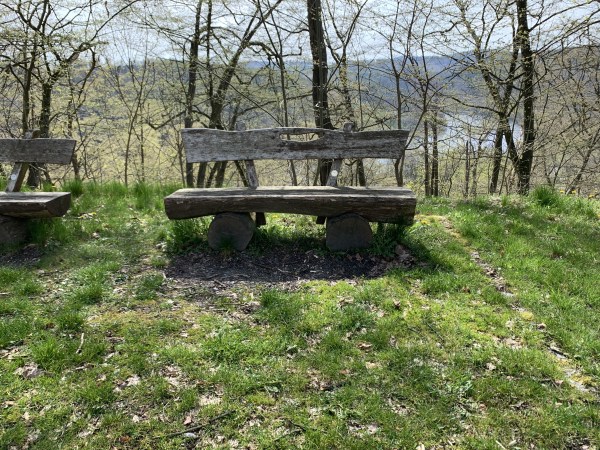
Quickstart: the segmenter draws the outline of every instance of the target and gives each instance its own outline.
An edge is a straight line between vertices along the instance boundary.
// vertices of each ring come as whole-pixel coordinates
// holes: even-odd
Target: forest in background
[[[181,0],[0,0],[0,137],[25,137],[37,129],[41,137],[72,137],[78,141],[75,157],[67,171],[41,167],[30,172],[28,185],[72,179],[125,182],[180,182],[194,187],[244,184],[244,172],[237,164],[186,165],[179,131],[186,126],[234,129],[242,120],[248,129],[276,126],[315,126],[340,129],[348,121],[358,130],[405,128],[411,132],[407,148],[395,161],[348,161],[341,174],[344,184],[393,184],[409,186],[420,195],[473,196],[488,193],[527,192],[531,187],[544,184],[569,193],[596,195],[600,189],[600,89],[599,4],[587,1],[455,0],[444,2],[417,0],[306,0],[185,1]],[[322,163],[259,164],[260,179],[277,184],[315,183]]]

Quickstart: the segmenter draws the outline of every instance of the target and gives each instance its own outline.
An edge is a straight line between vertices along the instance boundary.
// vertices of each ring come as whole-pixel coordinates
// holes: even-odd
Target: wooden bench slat
[[[296,186],[274,187],[265,186],[254,188],[235,188],[181,189],[165,198],[165,209],[169,219],[181,219],[206,216],[224,212],[269,212],[290,213],[332,217],[348,212],[359,214],[371,222],[405,223],[415,215],[416,197],[410,189],[402,188],[368,188],[362,187]]]
[[[0,162],[31,162],[57,164],[69,164],[71,160],[76,144],[76,140],[66,139],[0,139]]]
[[[70,192],[9,192],[0,192],[0,215],[23,218],[46,218],[63,216],[69,208],[71,196]]]
[[[293,160],[319,158],[333,159],[356,158],[370,158],[393,159],[398,157],[406,144],[409,132],[404,130],[367,131],[349,133],[344,131],[306,128],[280,128],[239,131],[232,131],[198,128],[182,129],[182,137],[188,163],[239,160],[280,159]],[[301,135],[316,134],[321,138],[315,140],[303,141],[283,139],[289,135]]]
[[[20,191],[23,182],[26,174],[29,167],[29,163],[15,163],[8,180],[6,188],[6,192],[16,192]]]

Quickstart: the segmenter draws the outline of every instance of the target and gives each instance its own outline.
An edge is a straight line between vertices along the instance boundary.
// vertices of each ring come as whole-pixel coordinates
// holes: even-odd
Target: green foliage
[[[59,330],[70,332],[77,332],[81,331],[84,325],[85,321],[85,317],[76,306],[68,305],[57,312],[56,317],[56,324]]]
[[[1,349],[20,342],[27,337],[32,330],[32,326],[31,321],[27,318],[18,317],[14,318],[6,317],[2,317],[0,320],[0,349]]]
[[[376,230],[373,236],[373,240],[369,252],[374,255],[381,256],[390,257],[394,255],[396,246],[399,242],[401,242],[406,231],[406,227],[403,225],[389,224],[378,223],[376,226]]]
[[[133,191],[136,201],[135,205],[136,209],[141,210],[145,210],[152,209],[154,205],[154,194],[152,186],[144,182],[136,182],[133,187]]]
[[[84,192],[84,184],[82,180],[73,179],[68,181],[63,185],[63,189],[71,193],[72,198],[79,198]]]
[[[201,218],[199,219],[190,219],[172,221],[168,223],[169,231],[166,238],[167,248],[170,253],[178,253],[195,248],[207,248],[206,238],[206,234],[209,226],[208,219]]]
[[[128,191],[127,187],[123,184],[115,181],[111,181],[102,184],[92,183],[88,185],[89,194],[93,195],[96,194],[100,194],[105,196],[110,199],[114,200],[123,198],[128,195]]]
[[[72,240],[72,233],[67,224],[61,219],[41,219],[37,220],[31,220],[27,222],[29,240],[39,245],[44,245],[49,242],[60,243],[64,244]]]
[[[556,208],[561,207],[563,203],[561,195],[551,187],[542,185],[535,188],[531,194],[531,198],[532,198],[534,202],[543,207],[552,207]]]
[[[92,414],[96,415],[103,412],[116,400],[116,396],[114,392],[114,388],[112,384],[108,382],[103,382],[87,381],[75,391],[75,399],[84,406]]]
[[[141,300],[150,300],[156,298],[157,292],[162,285],[164,281],[164,277],[162,274],[152,273],[144,274],[140,279],[137,284],[135,294],[136,299]]]
[[[35,262],[0,267],[0,397],[0,447],[54,448],[59,441],[65,447],[180,448],[185,445],[302,448],[410,448],[452,445],[458,448],[494,448],[515,441],[514,447],[565,448],[599,444],[598,415],[593,389],[599,378],[598,291],[595,261],[599,253],[597,204],[568,196],[549,203],[527,198],[480,198],[474,202],[422,201],[416,223],[408,228],[384,227],[374,230],[382,245],[364,257],[395,267],[379,277],[261,284],[242,276],[239,283],[220,278],[196,279],[192,274],[178,275],[184,251],[209,252],[226,266],[234,255],[216,254],[206,248],[206,220],[167,222],[155,207],[163,195],[159,187],[125,189],[83,183],[83,193],[73,201],[76,212],[64,220],[69,239],[60,242],[50,233]],[[308,219],[273,215],[250,256],[276,245],[283,252],[301,252],[304,245],[324,254],[322,230]],[[204,426],[194,439],[170,434],[193,426]],[[404,266],[394,252],[397,244],[411,253],[411,262]]]
[[[292,327],[302,318],[302,301],[296,296],[287,295],[277,291],[264,291],[261,296],[260,301],[263,308],[262,315],[270,322],[274,325]]]
[[[257,229],[253,237],[251,245],[247,250],[257,254],[261,254],[267,250],[279,247],[294,247],[301,251],[311,249],[323,250],[323,245],[324,227],[317,225],[312,217],[308,216],[298,215],[269,214],[267,217],[267,225]]]

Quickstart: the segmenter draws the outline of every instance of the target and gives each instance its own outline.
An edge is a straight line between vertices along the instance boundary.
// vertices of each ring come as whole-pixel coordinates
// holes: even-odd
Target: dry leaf
[[[139,376],[135,375],[134,375],[130,377],[125,381],[126,386],[135,386],[140,384],[140,380]]]
[[[15,375],[19,375],[26,379],[31,379],[39,376],[44,372],[34,363],[32,363],[16,369],[14,372]]]

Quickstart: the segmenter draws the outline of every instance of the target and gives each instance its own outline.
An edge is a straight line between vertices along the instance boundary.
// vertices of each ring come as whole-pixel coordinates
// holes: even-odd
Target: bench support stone
[[[209,226],[208,233],[208,242],[210,247],[215,250],[220,250],[232,248],[238,251],[244,250],[249,243],[255,230],[256,226],[249,213],[242,213],[224,212],[216,215]]]
[[[370,246],[373,238],[372,231],[369,223],[366,219],[359,215],[354,213],[347,213],[335,217],[327,218],[326,227],[326,246],[332,251],[346,251],[350,249],[366,248]]]
[[[0,244],[4,245],[21,243],[25,241],[27,237],[27,229],[25,219],[21,219],[0,215]]]

